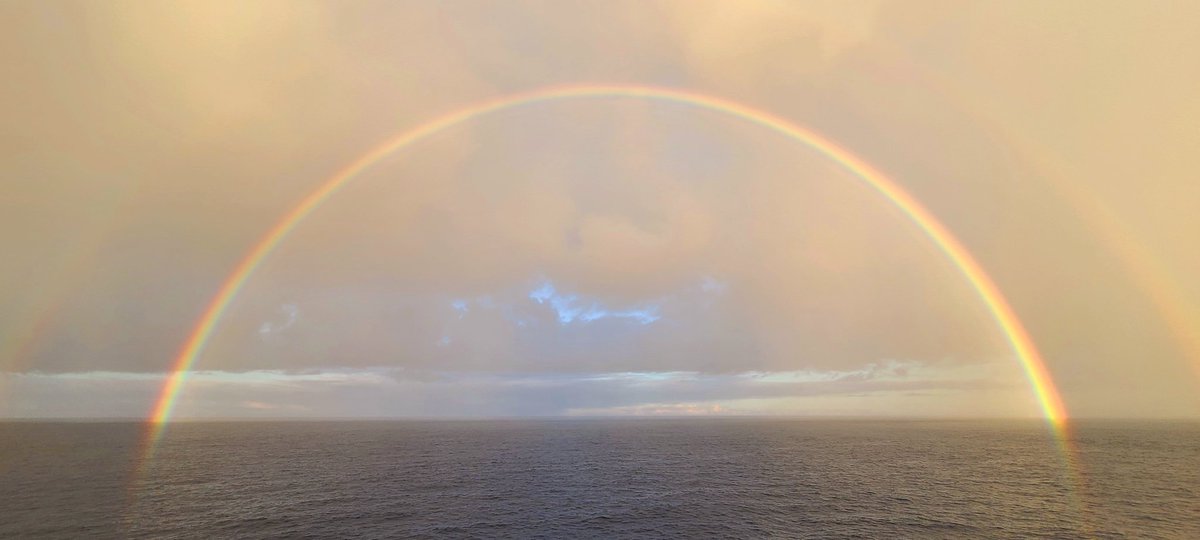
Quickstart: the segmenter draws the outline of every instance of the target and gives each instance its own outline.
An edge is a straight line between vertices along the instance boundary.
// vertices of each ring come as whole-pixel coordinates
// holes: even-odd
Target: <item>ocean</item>
[[[1040,421],[693,419],[556,419],[473,421],[190,422],[170,426],[150,459],[145,459],[144,426],[137,423],[61,422],[0,422],[0,538],[1002,538],[1200,538],[1200,422],[1088,421],[1078,423],[1068,442],[1070,460]]]

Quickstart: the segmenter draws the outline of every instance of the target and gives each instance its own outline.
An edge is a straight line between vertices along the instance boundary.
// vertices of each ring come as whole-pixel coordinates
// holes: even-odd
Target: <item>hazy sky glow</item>
[[[831,138],[903,185],[955,233],[992,276],[1038,344],[1072,414],[1082,416],[1200,416],[1200,265],[1200,130],[1198,8],[1180,2],[1159,10],[1115,3],[775,2],[448,2],[437,3],[26,3],[0,6],[3,60],[14,83],[0,87],[3,115],[0,292],[0,415],[11,417],[146,417],[181,346],[217,289],[249,248],[305,195],[382,140],[467,104],[546,86],[585,83],[644,84],[702,92],[764,109]],[[517,108],[453,127],[377,163],[302,222],[253,275],[219,322],[178,402],[177,417],[275,417],[737,414],[941,416],[1036,416],[1038,405],[1001,333],[968,283],[902,214],[823,155],[733,117],[669,102],[589,98]]]

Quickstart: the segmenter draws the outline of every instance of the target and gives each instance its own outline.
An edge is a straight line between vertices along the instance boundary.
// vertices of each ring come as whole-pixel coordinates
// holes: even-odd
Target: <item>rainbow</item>
[[[1071,208],[1089,230],[1104,241],[1104,245],[1121,264],[1130,280],[1145,294],[1157,311],[1183,359],[1200,379],[1200,309],[1187,301],[1178,277],[1160,258],[1132,235],[1128,228],[1103,200],[1065,172],[1068,165],[1052,153],[1038,150],[1010,128],[997,116],[967,97],[968,93],[958,82],[920,63],[909,60],[903,64],[905,69],[919,73],[925,89],[936,93],[959,112],[976,121],[997,143],[1010,151],[1022,164],[1030,167],[1059,196],[1071,204]]]
[[[149,418],[147,453],[151,453],[169,421],[187,376],[226,310],[254,272],[297,225],[362,172],[385,157],[444,130],[487,115],[516,107],[563,100],[590,98],[633,98],[672,102],[726,114],[760,126],[814,149],[836,162],[900,210],[947,258],[973,288],[1002,332],[1020,364],[1046,421],[1061,435],[1067,412],[1043,359],[1029,335],[998,287],[962,243],[921,203],[887,176],[833,141],[811,130],[753,107],[725,99],[682,90],[638,85],[577,85],[544,88],[476,103],[440,116],[389,139],[352,162],[322,183],[275,223],[245,255],[225,280],[204,311],[174,360]]]

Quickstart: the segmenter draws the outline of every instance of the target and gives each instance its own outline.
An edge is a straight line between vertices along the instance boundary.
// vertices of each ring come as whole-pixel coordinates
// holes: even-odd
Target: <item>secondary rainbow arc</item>
[[[763,127],[803,144],[836,162],[882,196],[905,215],[947,258],[966,280],[984,303],[1020,363],[1045,419],[1061,434],[1061,424],[1067,417],[1067,412],[1043,359],[1022,323],[995,283],[965,246],[919,201],[883,173],[826,137],[790,121],[744,104],[721,98],[677,89],[635,85],[578,85],[545,88],[484,101],[442,115],[385,141],[337,172],[307,195],[256,242],[225,280],[205,309],[174,360],[149,418],[151,425],[146,454],[150,455],[169,421],[187,376],[228,307],[254,272],[296,226],[360,173],[385,157],[444,130],[483,116],[516,107],[568,99],[625,97],[673,102],[727,114]]]

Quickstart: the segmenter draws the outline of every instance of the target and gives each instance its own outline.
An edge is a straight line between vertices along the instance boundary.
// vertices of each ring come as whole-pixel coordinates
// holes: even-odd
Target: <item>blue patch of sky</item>
[[[658,312],[659,306],[652,304],[626,309],[611,309],[594,300],[588,301],[575,294],[560,293],[551,281],[545,280],[527,294],[529,298],[542,305],[547,305],[554,309],[560,324],[567,325],[575,322],[588,323],[608,318],[629,320],[642,325],[647,325],[662,319]]]

